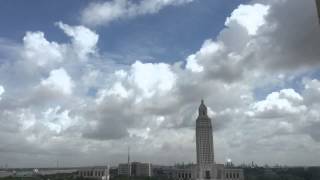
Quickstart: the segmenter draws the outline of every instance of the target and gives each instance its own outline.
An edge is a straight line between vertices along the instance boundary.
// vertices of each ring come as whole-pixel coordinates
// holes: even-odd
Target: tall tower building
[[[201,103],[199,108],[198,117],[196,121],[196,140],[197,162],[197,175],[198,179],[215,179],[216,175],[215,170],[214,153],[213,144],[213,140],[212,127],[211,120],[208,116],[207,112],[207,108],[205,105],[203,100],[201,100]]]

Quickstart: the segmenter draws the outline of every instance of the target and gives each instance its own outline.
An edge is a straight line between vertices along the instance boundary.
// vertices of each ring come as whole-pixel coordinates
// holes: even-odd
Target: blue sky
[[[100,35],[99,48],[102,52],[107,52],[111,54],[121,55],[126,57],[117,59],[121,63],[131,63],[137,59],[142,61],[157,62],[161,61],[170,63],[183,60],[190,54],[198,49],[206,38],[215,38],[224,26],[225,19],[238,5],[248,1],[229,1],[225,2],[214,0],[202,0],[183,5],[179,7],[168,7],[155,14],[133,18],[129,20],[122,20],[114,22],[107,26],[98,27],[96,30]],[[46,38],[51,41],[64,42],[68,41],[67,37],[53,23],[59,21],[72,25],[77,25],[81,24],[79,16],[80,12],[90,1],[81,0],[75,1],[58,2],[37,0],[24,3],[14,0],[4,0],[0,8],[0,21],[3,22],[0,33],[0,37],[4,37],[14,41],[20,42],[26,31],[42,31],[46,32]]]
[[[200,99],[204,99],[214,128],[215,161],[220,164],[231,158],[236,164],[256,162],[260,164],[320,165],[315,156],[320,156],[320,137],[318,131],[320,127],[320,81],[319,77],[320,61],[320,30],[314,0],[245,0],[222,1],[218,0],[124,0],[95,1],[73,0],[65,1],[33,0],[27,1],[1,0],[0,8],[0,163],[7,162],[16,167],[29,167],[56,166],[56,159],[65,166],[103,165],[107,162],[113,165],[126,161],[127,146],[132,148],[132,160],[137,161],[171,165],[177,162],[195,162],[194,126]]]

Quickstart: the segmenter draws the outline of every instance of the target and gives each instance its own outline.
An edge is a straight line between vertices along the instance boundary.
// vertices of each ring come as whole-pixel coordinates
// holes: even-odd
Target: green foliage
[[[245,180],[320,180],[320,167],[300,168],[272,168],[268,169],[259,167],[257,168],[245,168],[244,170]]]

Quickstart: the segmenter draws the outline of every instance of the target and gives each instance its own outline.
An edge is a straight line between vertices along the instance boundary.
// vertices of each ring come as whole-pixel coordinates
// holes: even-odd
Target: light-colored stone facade
[[[198,112],[198,117],[196,121],[196,143],[197,159],[196,174],[195,176],[197,180],[244,180],[243,170],[241,169],[230,168],[226,167],[222,164],[216,164],[214,160],[214,152],[212,124],[207,112],[207,108],[205,105],[202,99]]]
[[[108,167],[103,166],[99,167],[101,166],[97,167],[80,168],[78,171],[78,176],[81,177],[95,179],[105,180],[109,180],[109,171]]]
[[[214,161],[213,137],[212,132],[212,127],[211,120],[208,116],[207,112],[207,108],[204,104],[203,100],[202,100],[199,108],[199,112],[198,117],[196,121],[196,139],[197,161],[197,167],[198,169],[197,174],[198,172],[197,177],[200,179],[211,179],[215,176]]]
[[[130,173],[130,176],[136,176],[147,177],[151,177],[152,175],[152,164],[148,163],[134,162],[130,163],[129,162],[129,166],[127,163],[121,164],[118,165],[118,175],[121,176],[128,176],[128,173]]]

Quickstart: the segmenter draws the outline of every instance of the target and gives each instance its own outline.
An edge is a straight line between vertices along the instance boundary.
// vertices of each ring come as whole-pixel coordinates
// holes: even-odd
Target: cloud
[[[320,99],[320,84],[319,80],[315,79],[308,79],[304,80],[304,87],[305,89],[304,94],[305,100],[307,104],[316,104]]]
[[[249,112],[249,115],[251,115],[255,116],[259,118],[275,118],[290,115],[298,115],[304,113],[307,109],[307,108],[303,103],[303,97],[292,89],[284,89],[279,92],[273,92],[266,97],[266,99],[261,101],[257,102],[252,106],[253,112]]]
[[[2,97],[1,97],[4,92],[5,94],[5,90],[4,87],[0,85],[0,101]]]
[[[271,6],[266,17],[266,23],[260,27],[259,36],[255,43],[260,46],[256,50],[257,56],[261,61],[258,63],[266,68],[276,71],[283,70],[301,70],[319,67],[319,60],[318,62],[319,52],[320,32],[315,2],[311,0],[308,0],[303,2],[296,0],[291,2],[285,1],[272,1],[272,8]],[[298,12],[305,12],[303,13],[296,13]]]
[[[74,124],[78,123],[77,120],[70,117],[70,110],[62,110],[60,106],[58,106],[54,108],[50,108],[43,112],[43,122],[46,127],[48,127],[49,130],[53,131],[58,134],[64,131],[73,126],[74,126]]]
[[[65,34],[66,34],[72,38],[72,45],[74,49],[78,54],[79,58],[83,59],[84,57],[85,59],[87,55],[95,53],[97,48],[96,47],[99,37],[96,33],[89,29],[83,26],[70,26],[61,22],[57,22],[56,25],[63,30]]]
[[[84,24],[95,26],[100,25],[106,25],[115,20],[130,18],[143,15],[150,14],[154,14],[158,12],[162,9],[168,6],[175,6],[184,4],[194,1],[192,0],[155,0],[153,1],[143,0],[137,3],[129,0],[115,0],[111,1],[101,2],[96,2],[90,3],[88,7],[83,10],[81,19]]]
[[[256,40],[252,35],[256,35],[258,30],[267,23],[265,19],[267,16],[270,8],[268,5],[258,4],[251,5],[241,5],[232,12],[231,16],[226,19],[225,24],[227,27],[221,31],[216,40],[208,39],[204,42],[200,50],[195,53],[188,56],[186,65],[186,69],[190,70],[193,72],[202,72],[203,76],[211,79],[212,78],[228,82],[233,82],[241,79],[244,73],[251,67],[246,64],[251,64],[250,59],[254,54],[253,47],[260,46],[252,43]]]
[[[123,98],[127,98],[131,97],[135,99],[136,103],[146,98],[151,98],[155,96],[162,96],[172,91],[176,83],[177,76],[171,69],[170,65],[163,63],[144,63],[137,61],[131,65],[129,71],[127,72],[123,70],[116,71],[115,74],[117,78],[114,84],[110,88],[104,89],[99,92],[98,102],[107,97],[114,96]]]
[[[198,61],[202,61],[197,59],[210,59],[206,56],[214,55],[218,54],[218,51],[223,49],[223,45],[216,43],[211,40],[206,40],[208,41],[205,41],[200,50],[195,54],[188,56],[187,60],[186,69],[190,70],[194,72],[199,72],[203,71],[203,66],[200,65],[196,62]]]
[[[93,165],[106,159],[113,164],[125,161],[121,158],[126,153],[128,145],[132,147],[135,160],[142,161],[148,159],[154,163],[170,163],[182,161],[195,161],[194,130],[198,106],[202,97],[210,111],[210,115],[213,121],[215,147],[217,162],[222,162],[227,158],[232,158],[235,162],[252,161],[260,163],[280,163],[292,165],[311,165],[319,163],[313,157],[319,155],[319,113],[320,103],[319,78],[311,78],[309,74],[318,70],[318,36],[310,0],[302,2],[297,0],[277,1],[267,1],[259,0],[238,7],[225,22],[226,26],[216,37],[208,37],[199,49],[179,62],[165,63],[160,61],[152,63],[137,59],[134,64],[121,64],[111,60],[98,50],[99,35],[85,26],[71,26],[61,22],[55,23],[67,36],[70,41],[60,43],[46,40],[44,31],[27,32],[21,44],[4,43],[11,48],[5,47],[0,40],[0,53],[10,49],[10,53],[2,55],[7,59],[0,63],[0,87],[5,87],[5,94],[1,93],[0,112],[0,159],[18,166],[49,165],[58,158],[67,165]],[[90,25],[108,24],[114,20],[155,13],[170,5],[179,5],[190,1],[141,1],[137,3],[122,1],[92,2],[84,12]],[[244,19],[251,19],[249,25]],[[22,159],[29,164],[21,163]],[[302,84],[301,88],[296,87]]]
[[[232,23],[237,23],[242,26],[245,27],[248,32],[249,35],[256,35],[259,28],[260,27],[266,23],[265,19],[263,18],[268,14],[269,8],[269,6],[264,5],[260,4],[255,4],[251,5],[240,5],[237,9],[232,12],[231,16],[226,19],[225,25],[228,27],[232,26]]]
[[[86,59],[90,55],[95,55],[97,50],[96,46],[98,42],[99,36],[93,31],[89,29],[84,26],[72,26],[65,24],[61,22],[57,22],[56,25],[67,35],[72,38],[71,40],[71,44],[67,44],[59,43],[53,41],[51,42],[46,39],[44,32],[39,31],[31,32],[27,31],[23,39],[23,48],[21,51],[22,58],[30,63],[35,64],[40,67],[51,66],[56,66],[70,59],[75,59],[79,60]],[[77,57],[71,57],[75,55]]]
[[[186,69],[190,70],[197,73],[202,72],[202,75],[210,79],[212,78],[228,82],[232,82],[240,78],[241,78],[245,67],[240,67],[244,58],[244,56],[236,54],[229,52],[227,48],[224,44],[224,42],[216,42],[209,39],[204,42],[200,50],[194,54],[188,56],[186,65]]]
[[[34,32],[27,32],[23,39],[24,46],[23,57],[31,63],[34,63],[39,66],[44,66],[48,64],[56,62],[58,63],[63,61],[65,48],[64,46],[60,46],[59,44],[55,42],[50,42],[45,39],[44,34],[45,33],[38,31]]]
[[[45,79],[41,80],[41,85],[44,87],[52,88],[50,89],[56,90],[68,95],[71,94],[72,94],[72,89],[74,86],[74,85],[71,78],[65,70],[66,69],[60,68],[51,71],[49,77]]]
[[[156,93],[165,93],[171,90],[176,82],[176,76],[172,71],[169,65],[164,63],[153,64],[149,63],[145,63],[145,64],[138,61],[132,65],[131,72],[128,78],[141,92],[142,90],[142,96],[145,97],[150,97],[154,95]]]

